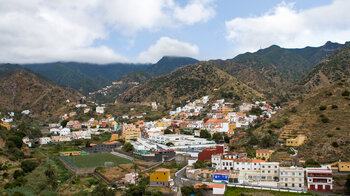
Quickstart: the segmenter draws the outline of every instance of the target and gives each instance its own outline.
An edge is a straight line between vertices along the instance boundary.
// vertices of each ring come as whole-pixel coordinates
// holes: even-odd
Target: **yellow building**
[[[170,176],[170,170],[165,168],[160,168],[155,171],[155,172],[150,175],[150,186],[169,186],[170,184],[171,179]]]
[[[120,139],[118,134],[112,134],[110,138],[110,141],[116,141]]]
[[[284,145],[289,146],[290,146],[294,147],[299,146],[303,144],[307,138],[305,135],[298,135],[296,138],[292,139],[288,139],[286,140],[286,144]]]
[[[231,123],[233,124],[229,124],[229,130],[235,130],[236,128],[236,123]]]
[[[0,125],[0,126],[4,127],[8,130],[10,130],[10,128],[11,128],[9,123],[5,122],[1,122]]]
[[[338,171],[341,172],[350,172],[350,162],[344,162],[340,161],[338,164]]]
[[[123,140],[128,141],[132,140],[136,140],[141,137],[141,133],[140,128],[136,128],[136,126],[132,124],[128,124],[130,125],[123,125],[122,132],[122,136],[121,136]]]
[[[256,158],[265,160],[269,160],[271,156],[274,151],[272,150],[256,150]]]

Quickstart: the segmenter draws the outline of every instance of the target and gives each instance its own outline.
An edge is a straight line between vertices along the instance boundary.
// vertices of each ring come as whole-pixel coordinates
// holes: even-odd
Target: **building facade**
[[[322,167],[320,168],[306,168],[307,184],[309,190],[326,191],[332,191],[333,189],[333,180],[332,169],[331,171],[330,167]]]
[[[303,189],[305,188],[304,183],[304,171],[302,167],[280,167],[279,178],[279,187],[282,188],[299,189]]]

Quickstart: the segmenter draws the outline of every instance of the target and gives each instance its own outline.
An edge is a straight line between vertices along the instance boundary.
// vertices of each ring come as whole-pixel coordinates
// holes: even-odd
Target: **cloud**
[[[184,23],[190,25],[199,22],[205,22],[207,21],[211,18],[215,16],[215,12],[212,0],[192,0],[189,4],[184,7],[176,7],[174,13],[175,18],[180,21]]]
[[[350,1],[346,0],[335,0],[329,5],[303,10],[296,10],[294,4],[282,3],[271,10],[260,16],[244,18],[235,18],[229,21],[226,21],[227,39],[233,42],[235,49],[234,53],[236,54],[248,51],[255,51],[260,48],[264,48],[274,44],[289,48],[302,47],[306,45],[321,45],[328,41],[344,42],[349,40],[350,30],[350,17],[348,17],[348,9],[350,6]]]
[[[0,63],[27,63],[57,61],[68,61],[72,60],[86,62],[104,63],[130,61],[122,55],[104,45],[95,45],[96,41],[103,40],[108,40],[111,33],[116,32],[120,33],[127,37],[132,34],[134,38],[138,32],[142,30],[151,31],[157,31],[163,28],[176,27],[183,25],[191,25],[198,22],[206,21],[213,16],[213,9],[207,1],[193,0],[183,6],[178,5],[174,0],[98,0],[52,0],[48,1],[44,0],[0,0]],[[193,15],[194,19],[189,15],[180,18],[174,13],[182,10],[199,10]],[[135,44],[131,42],[127,47],[131,47]],[[189,11],[183,11],[184,14]]]
[[[161,37],[154,45],[150,46],[147,50],[143,52],[139,55],[138,60],[140,62],[149,62],[154,63],[164,56],[182,56],[195,57],[199,54],[199,50],[197,46],[196,45],[192,45],[188,43],[179,41],[168,37]]]

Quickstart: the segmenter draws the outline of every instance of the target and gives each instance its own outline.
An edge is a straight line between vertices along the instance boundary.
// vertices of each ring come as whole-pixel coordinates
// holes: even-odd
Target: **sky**
[[[164,56],[186,56],[196,58],[200,60],[219,59],[229,59],[241,53],[252,52],[275,44],[287,48],[301,48],[307,46],[320,46],[329,41],[343,43],[350,40],[350,0],[217,0],[0,0],[0,63],[36,63],[62,61],[71,61],[97,63],[101,64],[117,62],[148,63],[154,63]]]

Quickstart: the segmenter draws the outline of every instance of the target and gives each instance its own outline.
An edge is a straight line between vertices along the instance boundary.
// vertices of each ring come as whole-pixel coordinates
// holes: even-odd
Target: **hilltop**
[[[319,47],[307,47],[299,49],[290,49],[282,48],[276,45],[273,45],[267,48],[258,50],[257,52],[251,53],[250,52],[239,55],[232,59],[224,60],[214,60],[206,62],[207,63],[215,66],[235,77],[266,96],[271,99],[275,98],[280,99],[288,100],[288,95],[289,89],[294,87],[295,83],[321,61],[327,58],[345,45],[341,44],[328,42],[324,45]]]
[[[45,115],[58,114],[58,112],[66,108],[66,100],[74,101],[78,101],[82,95],[74,90],[60,87],[47,79],[23,68],[14,68],[12,65],[10,70],[8,66],[0,66],[0,73],[4,73],[0,80],[0,106],[3,110],[14,111],[30,110],[33,114],[40,115]]]
[[[167,75],[153,78],[138,87],[131,89],[123,94],[119,99],[125,102],[148,102],[155,101],[159,103],[166,104],[180,103],[189,99],[195,99],[208,94],[214,95],[223,93],[228,98],[239,100],[245,100],[253,98],[262,97],[262,95],[249,87],[235,78],[214,66],[200,63],[183,67]]]
[[[329,58],[323,61],[315,67],[299,81],[299,85],[303,85],[307,92],[319,89],[320,88],[325,87],[339,80],[350,76],[350,44],[342,48]]]

